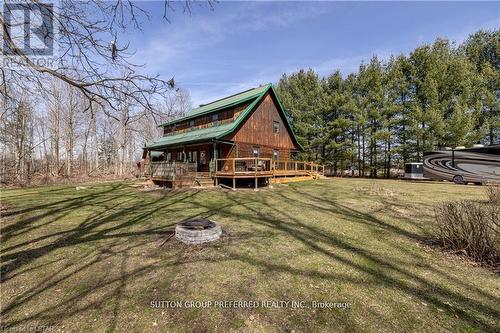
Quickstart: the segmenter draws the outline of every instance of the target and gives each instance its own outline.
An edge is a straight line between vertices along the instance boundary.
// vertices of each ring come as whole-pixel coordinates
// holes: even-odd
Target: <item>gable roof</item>
[[[282,106],[272,84],[269,84],[255,88],[233,95],[223,98],[202,106],[191,111],[189,115],[159,126],[164,126],[195,118],[247,102],[251,102],[240,114],[238,117],[231,122],[223,124],[167,136],[160,138],[149,144],[144,147],[148,149],[160,148],[173,145],[178,145],[203,141],[214,139],[222,139],[236,130],[244,122],[261,99],[265,96],[267,92],[272,92],[278,102],[277,108],[282,114],[285,121],[285,125],[291,134],[292,139],[295,144],[301,148],[303,147],[299,144]]]
[[[170,121],[159,125],[159,127],[170,125],[188,120],[219,111],[219,110],[231,107],[247,102],[260,96],[264,92],[268,90],[271,84],[269,84],[254,88],[229,96],[223,98],[200,106],[191,110],[189,114],[183,117],[176,119]]]

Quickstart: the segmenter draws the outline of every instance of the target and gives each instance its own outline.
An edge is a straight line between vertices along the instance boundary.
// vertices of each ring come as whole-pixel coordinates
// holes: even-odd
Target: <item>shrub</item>
[[[486,190],[487,195],[490,203],[493,204],[500,205],[500,184],[495,184],[497,185],[492,185],[487,187]]]
[[[437,225],[436,235],[444,247],[451,250],[465,254],[476,261],[496,266],[500,265],[500,206],[493,204],[488,204],[470,201],[456,201],[443,203],[435,209]]]

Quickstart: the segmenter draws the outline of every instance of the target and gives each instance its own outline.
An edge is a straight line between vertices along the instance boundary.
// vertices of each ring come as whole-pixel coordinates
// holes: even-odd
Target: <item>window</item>
[[[273,150],[273,159],[275,160],[279,160],[279,150]]]
[[[166,161],[169,162],[171,161],[171,154],[169,151],[166,155]]]
[[[177,161],[182,161],[183,159],[183,153],[182,151],[178,151],[177,154]]]
[[[253,157],[259,157],[260,155],[260,147],[253,147]]]
[[[277,121],[273,121],[273,133],[279,133],[280,129],[280,123]]]
[[[212,121],[218,121],[219,117],[219,114],[217,113],[215,114],[213,114],[212,117]]]

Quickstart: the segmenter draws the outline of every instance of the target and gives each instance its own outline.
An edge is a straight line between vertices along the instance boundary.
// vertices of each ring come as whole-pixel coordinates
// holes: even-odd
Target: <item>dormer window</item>
[[[194,127],[195,123],[194,119],[193,121],[192,119],[189,123],[189,127]]]
[[[217,113],[212,115],[212,120],[213,122],[217,122],[219,119],[219,114]]]

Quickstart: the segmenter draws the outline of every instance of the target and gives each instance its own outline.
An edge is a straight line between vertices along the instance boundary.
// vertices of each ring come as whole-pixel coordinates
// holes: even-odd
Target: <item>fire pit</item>
[[[176,225],[175,232],[175,237],[180,241],[186,244],[199,244],[207,242],[213,241],[219,238],[222,232],[221,228],[219,224],[213,221],[209,220],[205,218],[194,218],[182,222]]]

